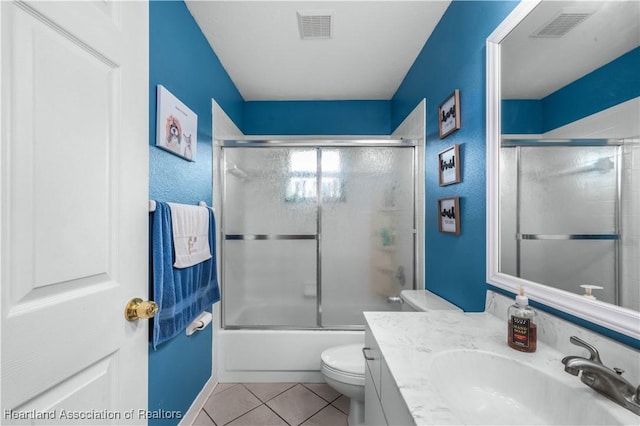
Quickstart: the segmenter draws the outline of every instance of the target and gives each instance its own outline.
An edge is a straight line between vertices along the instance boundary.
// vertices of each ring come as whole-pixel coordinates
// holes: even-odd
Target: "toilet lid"
[[[321,361],[326,365],[336,370],[342,371],[351,374],[364,376],[365,372],[365,362],[362,352],[363,344],[349,344],[330,348],[322,352],[321,357]]]

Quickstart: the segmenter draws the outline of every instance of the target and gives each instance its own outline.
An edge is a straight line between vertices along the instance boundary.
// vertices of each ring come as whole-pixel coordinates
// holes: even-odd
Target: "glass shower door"
[[[519,174],[519,245],[518,268],[521,277],[575,293],[585,294],[580,285],[594,285],[604,287],[594,293],[598,299],[616,304],[618,279],[619,200],[618,164],[619,146],[552,146],[548,147],[520,147]]]
[[[322,149],[322,177],[328,184],[324,186],[320,213],[321,311],[321,325],[325,327],[364,325],[363,311],[397,310],[399,305],[387,302],[388,296],[398,296],[401,290],[414,288],[414,209],[413,148],[387,147],[342,147]]]
[[[316,280],[317,226],[317,204],[315,195],[316,173],[306,170],[315,166],[316,150],[303,148],[224,148],[223,153],[224,162],[223,195],[223,305],[225,327],[308,328],[317,326]]]
[[[302,147],[266,147],[226,147],[222,148],[223,168],[222,256],[223,314],[225,327],[272,328],[362,328],[364,324],[363,310],[398,310],[400,305],[386,302],[389,296],[398,296],[401,290],[414,288],[415,239],[413,147],[352,146]]]

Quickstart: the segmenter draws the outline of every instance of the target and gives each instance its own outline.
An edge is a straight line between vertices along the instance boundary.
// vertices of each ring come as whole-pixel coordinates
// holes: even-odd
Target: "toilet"
[[[363,344],[350,344],[329,348],[322,352],[321,357],[321,372],[327,384],[340,393],[350,398],[350,408],[348,419],[348,425],[352,426],[364,424],[365,368],[365,362],[362,354]]]
[[[350,398],[350,410],[348,420],[348,426],[364,425],[364,412],[365,360],[362,352],[363,344],[348,344],[329,348],[321,353],[321,372],[327,384],[337,391]],[[427,290],[403,290],[400,295],[402,302],[402,311],[461,310],[461,309]]]
[[[348,422],[349,426],[364,425],[365,365],[365,360],[362,351],[364,344],[349,344],[329,348],[322,352],[321,357],[321,372],[327,384],[340,393],[350,398],[350,404]],[[407,306],[404,302],[402,311],[417,311],[411,306]]]

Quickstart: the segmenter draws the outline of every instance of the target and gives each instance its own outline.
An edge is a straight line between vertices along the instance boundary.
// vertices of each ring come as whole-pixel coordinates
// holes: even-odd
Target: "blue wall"
[[[391,134],[390,123],[390,101],[360,101],[353,100],[349,101],[254,101],[245,103],[243,133],[250,135],[387,135]]]
[[[640,96],[640,46],[624,54],[612,61],[562,88],[540,100],[506,100],[502,102],[502,133],[513,134],[539,134],[547,132],[634,98]]]
[[[639,47],[557,91],[551,94],[543,99],[543,131],[546,132],[567,124],[636,97],[640,96],[640,47]]]
[[[212,130],[211,99],[215,98],[236,123],[242,123],[243,100],[182,1],[151,1],[149,5],[150,35],[149,55],[150,113],[149,143],[150,181],[150,198],[162,201],[196,204],[202,200],[212,205]],[[212,326],[189,337],[183,334],[162,345],[155,351],[149,345],[149,410],[160,410],[186,412],[212,374]],[[195,162],[189,162],[175,155],[155,147],[156,87],[160,83],[198,115],[198,143]],[[179,419],[150,419],[149,425],[178,424]]]
[[[391,128],[396,128],[406,116],[423,98],[427,98],[426,191],[426,282],[429,289],[468,311],[483,311],[486,291],[485,212],[486,183],[485,178],[486,150],[485,98],[486,38],[518,3],[509,1],[453,1],[414,63],[392,100]],[[462,183],[443,187],[439,187],[437,153],[455,143],[461,144]],[[437,118],[439,105],[455,90],[460,88],[461,128],[444,139],[439,139]],[[457,236],[440,233],[438,229],[437,199],[450,196],[460,196],[461,234]]]
[[[501,133],[506,134],[543,134],[542,111],[542,100],[525,100],[503,100],[501,103]]]

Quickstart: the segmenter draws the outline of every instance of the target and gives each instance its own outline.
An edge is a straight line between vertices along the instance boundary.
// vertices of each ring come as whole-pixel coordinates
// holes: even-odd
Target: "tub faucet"
[[[603,365],[598,352],[596,348],[575,336],[570,336],[570,342],[574,344],[586,348],[590,354],[590,359],[578,356],[568,356],[562,359],[563,366],[566,372],[575,376],[582,372],[580,376],[582,382],[613,401],[640,416],[640,385],[636,388],[624,378],[622,376],[623,370],[617,368],[611,369]]]

